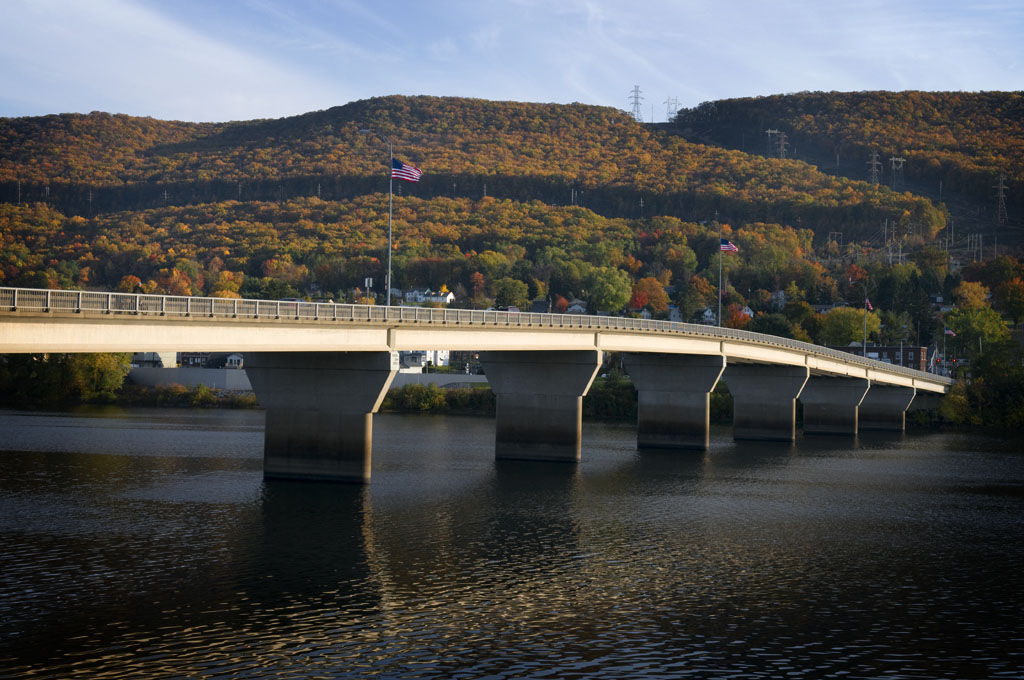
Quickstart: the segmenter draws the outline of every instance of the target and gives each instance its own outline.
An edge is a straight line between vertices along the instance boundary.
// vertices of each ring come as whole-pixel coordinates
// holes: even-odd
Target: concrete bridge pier
[[[915,397],[916,389],[911,387],[892,386],[873,384],[861,404],[859,410],[860,429],[867,430],[905,431],[905,414]]]
[[[266,410],[264,457],[264,478],[300,479],[364,483],[370,480],[372,440],[372,414],[378,410],[398,368],[397,352],[265,352],[245,354],[245,369],[258,399]]]
[[[579,462],[581,457],[582,401],[601,365],[603,353],[599,350],[574,351],[486,351],[479,355],[490,385],[496,396],[496,459],[507,459]]]
[[[731,364],[726,368],[724,379],[733,397],[733,409],[734,439],[746,439],[770,441],[794,441],[796,432],[796,400],[800,395],[809,377],[809,369],[805,366],[745,364]]]
[[[869,380],[862,378],[838,377],[834,378],[814,376],[809,379],[799,397],[803,407],[803,429],[806,434],[823,434],[856,435],[858,431],[858,408],[871,387]]]
[[[726,358],[721,355],[699,355],[636,353],[625,353],[623,357],[624,366],[638,392],[637,448],[707,449],[709,445],[709,399],[725,368]]]

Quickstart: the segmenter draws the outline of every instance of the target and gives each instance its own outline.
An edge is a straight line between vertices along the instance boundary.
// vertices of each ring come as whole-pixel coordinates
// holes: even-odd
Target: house
[[[714,325],[717,323],[716,314],[711,308],[706,307],[701,310],[698,310],[694,315],[694,322],[699,324],[710,325]]]
[[[745,306],[739,311],[746,316],[751,319],[753,319],[755,314],[753,310],[749,306]]]
[[[448,291],[446,287],[442,287],[442,290],[436,292],[426,288],[413,289],[405,293],[405,302],[421,304],[426,303],[436,303],[449,304],[455,300],[454,294]]]
[[[131,365],[134,368],[140,367],[149,368],[172,368],[177,366],[177,355],[173,353],[147,352],[138,352],[133,354]]]
[[[566,310],[566,314],[587,314],[587,303],[584,301],[577,298],[574,298],[569,304]]]
[[[772,305],[775,309],[780,310],[784,308],[786,304],[786,296],[784,290],[777,290],[772,292],[770,297]]]
[[[669,305],[669,321],[678,322],[682,322],[684,321],[682,313],[678,306],[674,305]]]
[[[450,354],[448,350],[421,350],[417,351],[399,351],[400,372],[423,372],[424,368],[430,366],[448,366]]]

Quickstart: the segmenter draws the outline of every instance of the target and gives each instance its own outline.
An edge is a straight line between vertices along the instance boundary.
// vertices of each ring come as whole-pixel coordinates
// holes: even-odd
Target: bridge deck
[[[726,356],[730,363],[757,363],[807,366],[813,374],[856,377],[938,393],[946,392],[953,381],[945,377],[918,371],[795,340],[733,329],[664,321],[601,316],[377,306],[8,288],[0,288],[0,353],[134,351],[380,351],[435,349],[547,351],[594,350]]]

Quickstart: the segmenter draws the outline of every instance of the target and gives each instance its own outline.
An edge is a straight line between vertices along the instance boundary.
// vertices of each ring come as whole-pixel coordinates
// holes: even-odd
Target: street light
[[[386,288],[386,300],[385,305],[389,307],[391,302],[392,274],[391,256],[392,254],[392,208],[393,186],[393,174],[392,170],[394,158],[392,141],[388,138],[380,135],[369,129],[360,129],[358,133],[362,134],[375,136],[388,145],[389,151],[389,167],[388,171],[389,183],[389,202],[388,225],[387,279]]]
[[[868,282],[866,278],[859,281],[849,278],[848,280],[850,284],[860,283],[863,291],[863,303],[864,307],[863,322],[863,333],[862,356],[867,357],[867,315],[870,304],[868,294],[869,296],[869,289]]]

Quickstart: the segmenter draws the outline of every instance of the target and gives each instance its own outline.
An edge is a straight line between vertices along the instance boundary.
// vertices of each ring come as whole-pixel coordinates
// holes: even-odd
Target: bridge
[[[496,399],[496,458],[580,462],[582,401],[602,365],[604,352],[618,352],[638,394],[637,444],[639,448],[707,449],[709,442],[709,398],[719,381],[725,381],[734,400],[733,432],[736,439],[791,441],[796,437],[796,401],[802,401],[804,433],[850,435],[869,429],[902,431],[910,404],[927,409],[951,387],[951,379],[789,339],[732,329],[673,322],[615,317],[168,296],[76,291],[0,288],[0,353],[55,353],[173,351],[243,352],[250,382],[266,414],[264,473],[268,477],[365,482],[371,477],[372,421],[398,368],[398,351],[434,349],[477,351]]]

